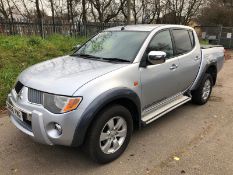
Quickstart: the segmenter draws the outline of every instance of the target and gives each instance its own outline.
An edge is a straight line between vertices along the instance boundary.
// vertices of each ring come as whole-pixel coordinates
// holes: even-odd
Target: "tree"
[[[82,0],[82,20],[84,23],[87,22],[86,11],[86,0]]]
[[[142,3],[144,1],[132,0],[133,1],[132,4],[132,9],[134,21],[135,24],[139,23],[138,22],[138,18],[139,18],[141,14],[140,15],[143,6]]]
[[[140,23],[162,23],[185,24],[187,25],[192,18],[196,18],[200,8],[203,4],[206,1],[217,3],[219,1],[215,0],[0,0],[0,17],[13,21],[15,11],[17,10],[25,19],[38,19],[41,34],[43,27],[42,28],[43,21],[41,20],[52,19],[53,32],[55,32],[55,23],[58,18],[68,21],[70,25],[70,33],[76,29],[75,22],[80,20],[84,23],[91,21],[103,23],[114,22],[118,21],[130,23],[132,19],[135,24]],[[233,0],[220,0],[221,2],[217,8],[224,6],[228,6],[231,10],[233,6]],[[50,12],[51,17],[46,17],[42,15],[46,12]],[[207,6],[203,6],[206,8],[202,8],[203,14],[209,10]],[[47,7],[43,10],[43,5]],[[226,13],[222,10],[222,15]],[[229,11],[224,7],[225,11]],[[212,4],[211,8],[214,9]]]
[[[49,0],[51,8],[52,18],[53,31],[55,34],[56,29],[55,31],[55,15],[54,4],[53,0]]]
[[[201,9],[201,13],[198,17],[198,20],[201,25],[215,25],[232,26],[233,24],[233,4],[232,0],[209,0],[207,4]]]
[[[131,20],[131,0],[127,0],[127,24],[130,24]]]
[[[160,23],[160,17],[163,10],[163,6],[162,5],[161,0],[143,0],[142,3],[142,16],[141,14],[142,19],[142,23],[156,23],[156,24]]]
[[[26,4],[25,0],[21,0],[20,2],[24,8],[24,12],[26,17],[29,18],[30,18],[31,14],[27,5]],[[34,3],[34,2],[33,1],[33,3]]]
[[[204,4],[204,0],[188,0],[190,1],[184,0],[166,0],[164,4],[164,8],[165,14],[163,15],[162,22],[165,23],[181,24],[188,25],[188,24],[192,18],[196,16],[200,7]]]
[[[8,14],[6,9],[6,5],[4,1],[2,0],[0,0],[0,17],[5,18],[3,19],[8,19]]]
[[[114,0],[89,0],[93,8],[94,8],[92,14],[94,13],[94,16],[97,16],[98,21],[102,23],[106,23],[117,17],[122,9],[126,4],[126,0],[120,0],[122,1]]]
[[[43,35],[43,20],[42,22],[43,18],[42,20],[42,14],[40,9],[39,0],[35,0],[36,11],[37,13],[37,17],[39,25],[39,29],[41,37],[45,37]]]
[[[13,34],[14,34],[14,20],[13,15],[12,8],[9,1],[10,0],[6,0],[8,8],[11,21],[11,26],[10,33]]]

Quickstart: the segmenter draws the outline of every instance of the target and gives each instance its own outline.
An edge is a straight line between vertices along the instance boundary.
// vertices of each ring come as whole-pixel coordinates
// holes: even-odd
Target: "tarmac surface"
[[[131,175],[140,174],[170,174],[174,175],[179,174],[196,174],[194,175],[217,174],[232,175],[233,169],[233,71],[233,60],[226,61],[223,69],[220,73],[216,85],[213,90],[212,95],[208,103],[203,106],[198,106],[188,103],[182,106],[157,120],[139,131],[134,132],[130,143],[127,149],[121,157],[114,162],[104,165],[99,165],[93,162],[83,153],[81,149],[59,146],[52,146],[42,145],[33,141],[31,138],[15,128],[6,114],[0,114],[0,174],[21,174],[25,175],[30,174],[70,174],[87,175],[91,174],[104,175],[126,174]]]

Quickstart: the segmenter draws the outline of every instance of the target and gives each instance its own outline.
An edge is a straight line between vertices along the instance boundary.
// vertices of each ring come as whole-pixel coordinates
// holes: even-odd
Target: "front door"
[[[153,65],[149,65],[140,68],[141,77],[142,93],[142,104],[143,110],[163,100],[179,93],[180,91],[178,84],[179,64],[179,59],[175,57],[171,36],[169,30],[163,30],[158,33],[157,32],[150,42],[146,51],[143,57],[147,57],[150,51],[164,51],[167,55],[166,62],[161,64]],[[147,58],[142,58],[145,59]]]

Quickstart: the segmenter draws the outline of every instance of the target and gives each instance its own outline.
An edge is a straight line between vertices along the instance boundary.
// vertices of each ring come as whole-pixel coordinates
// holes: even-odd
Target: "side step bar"
[[[148,124],[159,118],[169,112],[185,103],[191,100],[191,97],[185,96],[181,95],[183,96],[181,96],[175,100],[169,103],[168,103],[161,107],[142,117],[142,121],[144,124]]]

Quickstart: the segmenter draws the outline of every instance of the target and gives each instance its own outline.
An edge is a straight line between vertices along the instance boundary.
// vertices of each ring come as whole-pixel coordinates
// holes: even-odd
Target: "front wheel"
[[[131,137],[132,132],[133,128],[133,123],[132,119],[131,114],[126,108],[120,105],[114,105],[106,108],[101,112],[93,122],[89,131],[87,138],[86,147],[89,154],[91,158],[95,161],[99,163],[107,163],[112,161],[116,159],[123,153],[127,146]]]
[[[209,74],[205,74],[204,77],[201,82],[197,90],[193,91],[192,94],[192,102],[196,104],[201,105],[205,104],[209,99],[212,91],[213,83],[213,79],[211,75]]]

